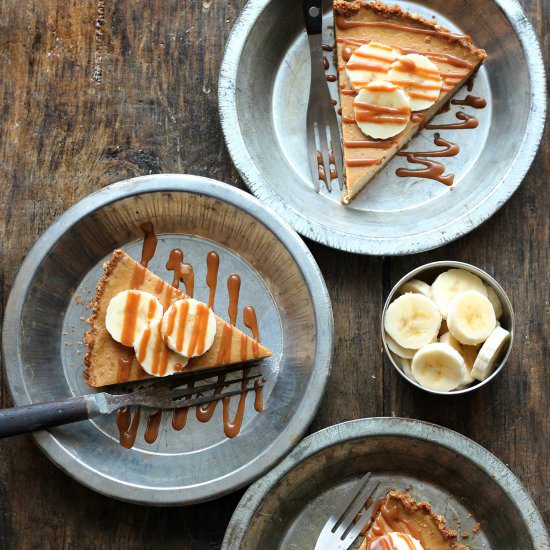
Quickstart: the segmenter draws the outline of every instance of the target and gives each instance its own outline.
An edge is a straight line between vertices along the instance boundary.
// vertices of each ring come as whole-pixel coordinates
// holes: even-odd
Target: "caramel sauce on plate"
[[[457,119],[463,121],[459,123],[433,124],[429,124],[424,127],[430,129],[472,129],[477,127],[479,123],[477,118],[473,115],[469,115],[459,110],[455,115]]]
[[[209,289],[208,307],[202,303],[198,305],[193,326],[188,352],[202,354],[204,350],[209,309],[214,307],[220,260],[217,252],[211,251],[206,256],[207,269],[206,282]],[[162,297],[163,307],[166,312],[171,303],[174,291],[183,281],[187,297],[192,297],[194,293],[194,271],[192,266],[183,262],[184,254],[177,248],[170,252],[166,268],[174,273],[171,286],[160,280],[155,289]],[[229,301],[228,313],[230,321],[223,326],[218,357],[219,362],[228,362],[230,357],[233,328],[237,318],[241,280],[238,274],[231,274],[227,281]],[[141,407],[136,407],[133,415],[129,408],[118,409],[116,419],[120,444],[126,448],[131,448],[135,443],[141,416]],[[145,269],[155,254],[157,239],[152,222],[148,222],[141,225],[144,236],[141,259],[133,275],[132,288],[137,289],[142,285],[145,277]],[[223,410],[224,432],[227,437],[235,437],[241,430],[248,391],[244,380],[235,416],[231,420],[229,410],[230,398],[223,399]],[[123,339],[127,342],[133,339],[140,299],[139,292],[129,292],[125,308],[123,326]],[[243,308],[243,319],[245,326],[251,330],[253,336],[252,353],[255,359],[258,355],[259,330],[255,310],[251,305]],[[143,439],[150,445],[157,440],[162,420],[162,410],[158,410],[148,417]],[[122,351],[118,359],[118,382],[127,381],[133,364],[134,355],[129,347]],[[159,338],[152,372],[162,375],[166,372],[169,350]],[[185,328],[188,312],[188,302],[184,302],[178,310],[174,309],[167,322],[167,334],[173,333],[177,313],[179,323]],[[173,429],[179,431],[187,424],[189,406],[183,406],[174,410],[171,423]],[[218,401],[196,407],[196,416],[199,421],[206,422],[212,418]],[[257,379],[254,384],[254,409],[260,413],[263,409],[263,386]],[[151,327],[146,327],[136,359],[143,360],[152,332]],[[241,344],[241,359],[248,359],[247,341]],[[151,320],[155,310],[151,305],[147,314]],[[226,375],[218,375],[218,382],[223,384]],[[180,350],[184,341],[178,338],[176,344]],[[242,373],[245,379],[249,370],[245,368]],[[194,387],[192,380],[187,387]],[[221,388],[214,393],[221,393]]]
[[[454,105],[469,106],[478,109],[482,109],[486,107],[487,103],[484,98],[472,95],[468,95],[463,99],[454,99],[450,102]]]
[[[209,289],[209,300],[208,304],[211,309],[213,309],[217,284],[219,267],[219,255],[214,251],[212,251],[207,254],[207,269],[206,282]]]

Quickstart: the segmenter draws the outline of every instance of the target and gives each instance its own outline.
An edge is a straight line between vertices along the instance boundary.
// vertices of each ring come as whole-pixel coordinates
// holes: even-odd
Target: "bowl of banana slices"
[[[421,266],[410,272],[395,285],[387,298],[382,315],[382,338],[385,351],[393,365],[402,376],[417,387],[434,394],[462,394],[478,388],[487,383],[499,373],[505,364],[511,351],[514,331],[514,315],[512,305],[506,293],[494,278],[484,271],[472,265],[456,261],[438,261]]]

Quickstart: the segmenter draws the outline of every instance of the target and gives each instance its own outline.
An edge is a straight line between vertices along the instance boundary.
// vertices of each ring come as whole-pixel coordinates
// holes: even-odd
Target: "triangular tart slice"
[[[115,295],[124,290],[137,289],[148,292],[159,299],[165,311],[174,302],[185,297],[184,293],[169,284],[133,259],[122,250],[115,250],[111,259],[104,266],[104,273],[97,286],[96,295],[92,303],[92,313],[88,321],[91,327],[84,339],[88,350],[84,360],[86,367],[84,376],[89,386],[98,387],[150,378],[137,362],[133,349],[124,346],[114,340],[107,331],[105,325],[106,312],[110,301]],[[216,334],[212,347],[203,355],[190,359],[184,370],[206,369],[271,356],[271,351],[223,319],[216,315]]]
[[[414,537],[427,550],[468,550],[468,548],[457,541],[458,535],[456,531],[447,527],[445,518],[433,512],[431,505],[426,502],[418,502],[408,494],[393,490],[376,503],[371,522],[359,550],[370,550],[372,546],[379,549],[379,545],[372,544],[377,538],[390,533],[399,533]]]
[[[374,177],[410,140],[425,124],[429,122],[476,71],[486,57],[486,52],[474,46],[469,36],[452,33],[438,25],[435,20],[428,21],[417,15],[406,12],[398,6],[388,6],[380,2],[369,2],[362,0],[334,0],[335,29],[342,124],[342,136],[346,186],[342,199],[343,204],[347,204],[360,193]],[[444,82],[437,100],[429,109],[413,113],[406,127],[397,135],[389,139],[375,140],[362,133],[354,119],[354,98],[356,94],[349,83],[345,69],[346,63],[357,47],[372,42],[389,46],[404,55],[414,53],[424,55],[437,66]],[[365,62],[375,64],[380,62],[374,58]]]

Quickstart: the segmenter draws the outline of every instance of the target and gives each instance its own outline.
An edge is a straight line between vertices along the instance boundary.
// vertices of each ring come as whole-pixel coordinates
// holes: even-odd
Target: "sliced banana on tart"
[[[465,388],[474,383],[485,380],[492,373],[499,362],[510,340],[510,332],[501,326],[498,320],[503,314],[502,304],[494,288],[483,282],[480,277],[464,269],[453,268],[441,273],[431,285],[419,279],[411,279],[399,287],[399,296],[387,306],[384,318],[385,343],[394,360],[406,376],[430,390],[448,392]]]

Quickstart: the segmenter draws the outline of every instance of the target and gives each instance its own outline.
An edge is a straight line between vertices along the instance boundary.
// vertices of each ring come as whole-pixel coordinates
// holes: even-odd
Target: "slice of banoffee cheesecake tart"
[[[388,6],[380,2],[369,2],[361,0],[334,0],[334,8],[340,102],[342,121],[342,138],[346,185],[342,200],[346,204],[359,194],[367,185],[425,124],[430,121],[475,72],[486,57],[486,52],[473,44],[469,36],[453,33],[440,26],[435,20],[429,21],[417,15],[406,12],[398,6]]]
[[[90,328],[84,338],[87,348],[84,377],[90,386],[99,387],[124,382],[131,382],[155,376],[165,376],[189,370],[212,368],[272,356],[271,351],[217,315],[205,304],[187,296],[179,289],[169,284],[121,250],[115,250],[112,257],[104,266],[104,273],[97,286],[96,295],[92,303],[92,313],[88,321]]]

